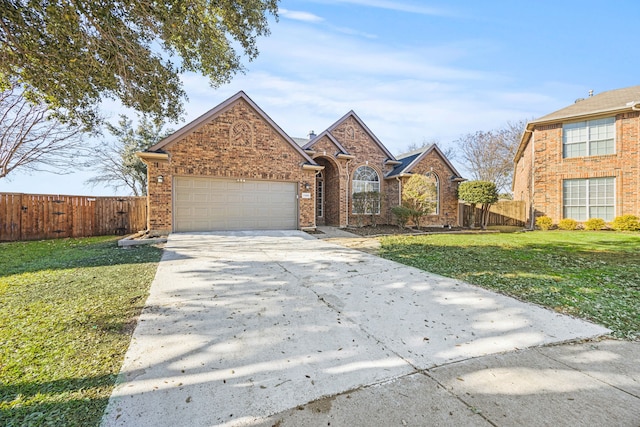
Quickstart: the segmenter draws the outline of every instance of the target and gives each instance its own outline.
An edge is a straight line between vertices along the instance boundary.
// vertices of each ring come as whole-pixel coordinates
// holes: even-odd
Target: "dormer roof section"
[[[386,178],[392,178],[394,177],[412,173],[412,169],[431,153],[434,152],[443,160],[454,176],[455,179],[462,179],[460,174],[443,153],[436,144],[430,144],[432,145],[407,153],[398,156],[398,161],[402,162],[387,174]]]
[[[319,142],[325,137],[335,146],[337,151],[335,154],[343,154],[348,155],[350,154],[330,132],[326,130],[315,137],[302,147],[305,150],[313,150],[313,146]]]
[[[326,131],[331,132],[334,130],[350,117],[354,119],[358,124],[369,136],[374,142],[381,150],[390,160],[396,160],[396,159],[375,135],[358,116],[353,110],[351,110],[332,125]]]

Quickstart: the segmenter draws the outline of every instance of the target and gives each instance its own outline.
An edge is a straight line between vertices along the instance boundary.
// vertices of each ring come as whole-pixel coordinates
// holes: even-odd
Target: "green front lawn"
[[[448,234],[417,236],[391,236],[381,238],[381,256],[434,273],[458,279],[589,320],[610,328],[616,337],[634,340],[640,339],[640,233],[628,233],[572,231],[568,232],[551,231],[544,232],[477,234],[458,235]]]
[[[161,254],[161,249],[149,246],[130,249],[118,248],[115,236],[30,242],[0,243],[0,426],[32,426],[94,426],[99,424],[128,346],[136,319],[143,306]]]

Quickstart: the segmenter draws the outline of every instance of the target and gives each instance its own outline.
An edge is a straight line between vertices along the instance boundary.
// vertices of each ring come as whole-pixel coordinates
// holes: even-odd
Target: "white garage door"
[[[258,230],[279,229],[297,229],[297,187],[295,183],[263,181],[241,181],[206,178],[176,177],[174,181],[174,231]]]

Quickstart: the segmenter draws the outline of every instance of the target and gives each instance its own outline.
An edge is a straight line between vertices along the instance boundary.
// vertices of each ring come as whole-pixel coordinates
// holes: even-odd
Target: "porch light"
[[[157,178],[157,182],[159,183],[163,183],[164,179],[165,178],[161,175],[160,174]]]
[[[303,185],[305,189],[305,190],[309,190],[310,188],[310,184],[308,182],[304,182]]]

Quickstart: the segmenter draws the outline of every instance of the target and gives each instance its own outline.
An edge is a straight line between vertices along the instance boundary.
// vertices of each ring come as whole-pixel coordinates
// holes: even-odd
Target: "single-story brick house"
[[[291,138],[242,91],[138,155],[148,166],[148,231],[159,232],[269,229],[312,229],[319,225],[347,226],[357,222],[351,195],[358,191],[376,191],[381,193],[382,201],[373,213],[379,224],[394,222],[389,210],[399,204],[403,181],[416,172],[427,174],[438,184],[437,212],[427,217],[425,223],[436,225],[458,225],[457,185],[463,179],[435,144],[404,156],[394,157],[352,110],[326,130],[307,139]]]
[[[581,222],[591,218],[600,218],[610,222],[615,216],[626,214],[640,215],[640,85],[600,93],[577,101],[569,106],[539,118],[528,123],[516,154],[513,187],[514,199],[527,201],[531,223],[539,216],[550,216],[555,223],[564,218],[570,218]]]

